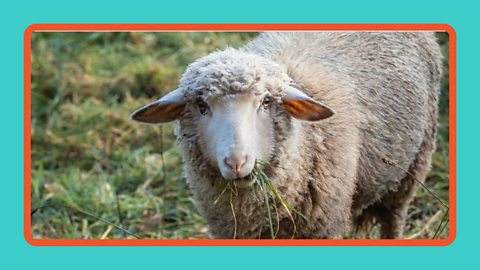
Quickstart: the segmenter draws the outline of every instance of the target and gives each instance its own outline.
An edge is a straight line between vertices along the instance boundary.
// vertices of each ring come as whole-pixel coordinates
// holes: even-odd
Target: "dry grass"
[[[295,209],[287,202],[283,199],[273,184],[264,171],[265,168],[269,166],[266,162],[260,160],[256,160],[254,168],[252,172],[249,176],[253,183],[250,188],[252,198],[264,204],[264,216],[267,221],[271,239],[277,238],[280,226],[280,216],[278,206],[279,205],[283,208],[293,225],[293,233],[291,238],[295,238],[296,228],[296,223],[292,213],[295,213],[296,215],[306,219],[302,214]],[[239,194],[234,180],[230,180],[225,185],[225,187],[220,194],[214,201],[215,206],[228,189],[230,198],[229,200],[233,217],[234,217],[234,225],[235,229],[233,238],[235,239],[237,234],[237,220],[233,203],[233,199]],[[263,218],[261,221],[261,229],[263,226]],[[260,234],[263,232],[260,228]]]

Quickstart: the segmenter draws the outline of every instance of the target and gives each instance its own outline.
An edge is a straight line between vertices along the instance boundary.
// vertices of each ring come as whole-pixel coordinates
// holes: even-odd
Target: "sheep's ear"
[[[325,105],[311,98],[301,91],[296,88],[290,86],[285,90],[285,94],[282,98],[283,103],[285,108],[290,115],[298,119],[312,121],[316,121],[328,118],[334,114],[334,111]]]
[[[130,115],[131,119],[141,122],[155,124],[160,123],[164,123],[173,121],[177,119],[185,108],[185,103],[183,93],[178,89],[169,93],[160,99],[137,110]]]

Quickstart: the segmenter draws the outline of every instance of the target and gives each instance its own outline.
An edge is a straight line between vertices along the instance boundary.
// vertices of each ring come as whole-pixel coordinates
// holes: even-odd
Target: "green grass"
[[[290,205],[279,193],[276,188],[266,174],[265,171],[270,165],[263,161],[257,159],[251,174],[249,176],[249,180],[252,181],[249,188],[251,192],[251,199],[264,204],[264,215],[262,220],[258,220],[260,223],[259,238],[261,238],[262,230],[264,223],[268,225],[270,239],[276,239],[280,228],[280,211],[284,212],[289,218],[293,226],[293,230],[291,238],[295,238],[296,228],[296,223],[295,218],[302,218],[306,219],[306,217]],[[223,196],[229,196],[229,201],[234,222],[234,233],[232,238],[236,240],[238,225],[235,210],[233,203],[238,195],[238,188],[235,180],[229,180],[225,185],[224,189],[220,193],[213,203],[214,207]]]
[[[123,227],[141,238],[169,239],[208,238],[206,223],[197,211],[182,174],[182,159],[173,134],[173,125],[153,126],[140,125],[129,120],[129,113],[174,89],[184,68],[195,59],[227,45],[242,46],[257,34],[253,33],[136,33],[32,33],[32,108],[31,129],[32,133],[31,200],[32,208],[48,205],[57,206],[41,209],[32,218],[32,235],[36,238],[91,239],[107,238],[111,239],[132,238],[120,230],[82,213],[58,206],[62,203],[87,212]],[[442,84],[441,114],[439,124],[438,149],[433,158],[433,169],[426,184],[444,200],[448,201],[448,79],[443,79]],[[406,236],[422,231],[430,218],[441,209],[440,204],[420,189],[411,207]],[[448,39],[440,35],[444,52],[448,47]],[[433,236],[425,233],[420,238]],[[447,229],[441,236],[447,235]]]

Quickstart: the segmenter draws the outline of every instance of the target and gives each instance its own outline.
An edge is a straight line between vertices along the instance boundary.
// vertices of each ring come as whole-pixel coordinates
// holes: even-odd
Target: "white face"
[[[256,95],[251,92],[246,93],[216,97],[207,100],[197,99],[198,112],[200,115],[198,125],[199,134],[205,143],[206,151],[204,153],[212,165],[216,165],[225,179],[239,179],[245,177],[251,173],[257,159],[265,161],[269,159],[271,153],[273,136],[273,126],[269,111],[272,102],[272,98],[269,93],[264,93],[260,95]]]

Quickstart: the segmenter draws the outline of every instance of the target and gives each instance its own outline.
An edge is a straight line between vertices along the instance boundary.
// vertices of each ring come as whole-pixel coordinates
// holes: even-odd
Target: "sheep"
[[[271,32],[263,33],[243,47],[236,49],[228,47],[199,59],[188,66],[181,78],[178,88],[158,100],[135,111],[130,118],[140,122],[155,124],[179,120],[175,132],[183,155],[185,176],[199,210],[208,223],[211,235],[216,238],[269,238],[268,228],[260,221],[264,219],[264,204],[252,198],[250,175],[257,159],[270,163],[267,175],[283,198],[304,217],[295,219],[296,227],[287,212],[278,208],[277,238],[340,238],[351,233],[355,237],[365,237],[365,232],[373,222],[380,223],[381,238],[402,238],[407,209],[420,182],[424,180],[429,170],[435,146],[437,107],[441,69],[441,54],[433,33],[425,32]],[[233,200],[224,195],[217,204],[213,203],[225,187],[227,181],[233,181],[238,189]],[[385,164],[384,159],[395,160],[400,167],[408,168],[409,174],[399,168]]]

